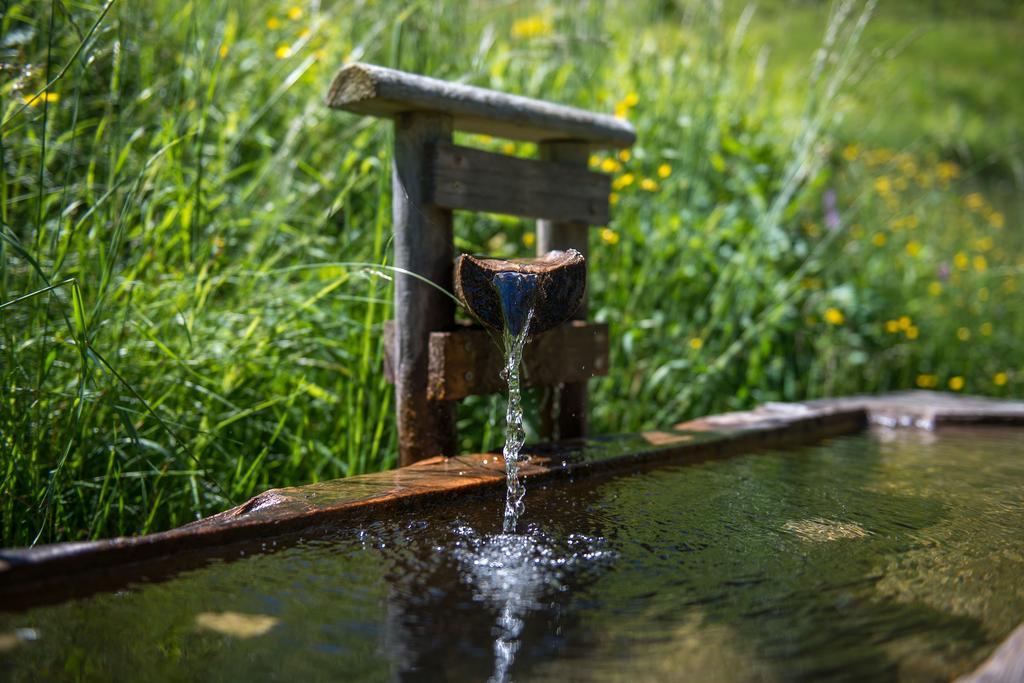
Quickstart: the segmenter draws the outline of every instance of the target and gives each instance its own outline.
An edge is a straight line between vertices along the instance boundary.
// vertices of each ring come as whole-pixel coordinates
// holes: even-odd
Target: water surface
[[[941,432],[887,431],[841,438],[801,450],[765,452],[685,466],[533,486],[516,534],[502,534],[503,496],[477,500],[421,518],[391,519],[277,552],[209,566],[167,581],[0,617],[0,679],[11,680],[641,680],[768,681],[797,680],[947,680],[976,666],[1024,617],[1024,450],[1019,432],[991,429]]]

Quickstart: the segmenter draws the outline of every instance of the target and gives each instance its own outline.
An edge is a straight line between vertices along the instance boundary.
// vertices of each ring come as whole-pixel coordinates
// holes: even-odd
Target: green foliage
[[[262,489],[390,467],[395,453],[391,390],[382,377],[381,327],[390,316],[390,189],[388,124],[326,110],[321,101],[331,75],[344,59],[358,59],[629,116],[640,139],[628,159],[600,153],[591,162],[615,176],[614,221],[593,232],[591,310],[613,326],[612,373],[592,383],[593,430],[610,433],[660,426],[709,411],[829,394],[934,385],[1003,396],[1024,384],[1018,287],[1021,249],[1010,232],[1020,217],[963,165],[948,160],[950,128],[898,152],[878,148],[889,140],[852,138],[850,94],[862,94],[864,6],[845,2],[828,18],[815,6],[789,8],[820,20],[802,62],[788,54],[779,69],[758,38],[777,18],[661,2],[544,4],[354,2],[318,4],[214,0],[177,3],[11,2],[3,16],[3,140],[0,149],[0,530],[5,544],[86,538],[163,529],[239,502]],[[457,248],[509,256],[528,253],[533,233],[524,222],[491,216],[459,216]],[[469,400],[462,414],[465,449],[493,448],[500,442],[499,399]],[[528,156],[532,146],[472,137],[470,143]],[[1015,148],[1003,144],[1001,169],[1021,164]]]

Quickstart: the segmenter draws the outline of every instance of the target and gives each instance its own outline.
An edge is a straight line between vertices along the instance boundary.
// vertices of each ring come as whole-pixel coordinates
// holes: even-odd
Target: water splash
[[[617,556],[604,538],[572,533],[566,538],[558,538],[532,525],[520,534],[478,534],[472,527],[461,525],[454,529],[456,539],[452,553],[462,567],[461,580],[472,587],[474,600],[488,605],[496,610],[497,616],[493,631],[494,668],[488,683],[505,683],[511,679],[511,670],[520,649],[526,616],[549,605],[551,594],[560,590],[585,570],[610,563]]]
[[[502,272],[495,275],[493,283],[500,300],[505,327],[503,334],[505,361],[501,374],[508,384],[508,400],[506,412],[506,436],[503,448],[507,482],[507,492],[503,523],[503,533],[514,533],[520,516],[524,508],[525,489],[519,474],[520,454],[525,441],[521,400],[520,368],[524,349],[533,315],[537,281],[537,276],[529,273]]]

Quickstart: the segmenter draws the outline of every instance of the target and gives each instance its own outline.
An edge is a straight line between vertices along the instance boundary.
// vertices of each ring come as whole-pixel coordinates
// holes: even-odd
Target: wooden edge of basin
[[[14,610],[120,587],[135,581],[158,580],[188,568],[201,566],[215,558],[232,558],[288,546],[296,540],[326,535],[397,513],[419,510],[505,486],[502,456],[490,453],[431,459],[395,470],[302,486],[269,490],[234,508],[175,529],[142,536],[50,545],[33,548],[0,550],[0,610]],[[758,449],[795,446],[858,431],[878,420],[876,414],[927,415],[927,422],[913,417],[897,420],[897,424],[915,427],[971,422],[980,423],[1024,424],[1024,403],[916,392],[881,396],[823,400],[800,404],[769,404],[753,410],[712,416],[682,423],[668,430],[527,448],[530,459],[521,470],[528,480],[655,466],[670,462],[685,463],[730,456]]]

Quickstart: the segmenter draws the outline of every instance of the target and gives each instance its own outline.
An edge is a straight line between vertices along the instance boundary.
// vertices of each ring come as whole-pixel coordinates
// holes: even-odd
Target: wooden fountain
[[[574,276],[584,288],[589,226],[605,225],[609,218],[610,178],[586,168],[591,150],[630,147],[637,137],[630,123],[607,115],[355,62],[344,67],[333,80],[326,100],[329,106],[355,113],[388,118],[394,122],[393,184],[393,220],[396,275],[395,316],[386,331],[386,373],[395,385],[400,464],[405,465],[437,455],[454,455],[457,449],[456,404],[463,397],[501,392],[501,351],[483,328],[456,325],[454,303],[443,291],[401,271],[413,273],[448,291],[452,291],[454,250],[452,216],[455,210],[501,213],[537,219],[537,252],[543,260],[511,266],[543,272],[567,286]],[[584,437],[587,427],[587,379],[608,372],[608,326],[586,322],[586,294],[580,293],[581,302],[570,321],[555,320],[565,308],[552,305],[532,329],[536,332],[525,355],[524,382],[528,387],[561,387],[561,391],[546,391],[542,413],[542,437],[549,441]],[[519,158],[453,144],[454,130],[538,143],[539,159]],[[462,259],[458,272],[471,280],[485,271],[509,267],[506,261]],[[544,261],[547,252],[572,249],[582,258],[577,269],[553,256]],[[486,310],[485,289],[472,300]]]

